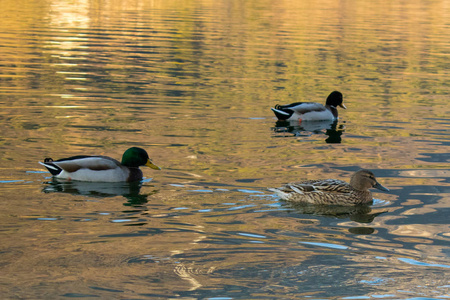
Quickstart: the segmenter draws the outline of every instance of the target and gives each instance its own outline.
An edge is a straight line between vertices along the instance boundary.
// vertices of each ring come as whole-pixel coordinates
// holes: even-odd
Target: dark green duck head
[[[145,166],[149,167],[153,169],[160,170],[161,168],[152,163],[152,162],[149,157],[147,152],[143,149],[138,147],[132,147],[125,151],[122,157],[122,162],[121,160],[122,165],[126,166],[127,167],[136,168],[140,166]]]
[[[337,91],[333,91],[327,98],[326,103],[326,105],[331,106],[337,108],[338,106],[344,108],[342,109],[346,109],[346,107],[343,103],[343,96],[341,92]]]

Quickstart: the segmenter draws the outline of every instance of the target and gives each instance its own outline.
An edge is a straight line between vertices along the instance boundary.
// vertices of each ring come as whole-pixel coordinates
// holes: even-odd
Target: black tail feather
[[[58,175],[62,170],[62,168],[61,168],[55,164],[51,163],[53,162],[53,159],[51,158],[45,158],[43,163],[39,163],[46,167],[49,172],[54,176]]]
[[[278,108],[272,108],[272,110],[276,116],[279,120],[286,120],[292,116],[293,112],[292,110],[282,110]]]

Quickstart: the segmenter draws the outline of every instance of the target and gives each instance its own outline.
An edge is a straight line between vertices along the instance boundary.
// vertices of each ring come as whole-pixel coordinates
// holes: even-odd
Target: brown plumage
[[[372,202],[373,198],[369,188],[376,188],[385,191],[389,191],[388,189],[379,184],[371,171],[363,169],[353,174],[349,183],[335,179],[313,180],[289,183],[279,188],[272,188],[268,190],[273,191],[284,200],[289,201],[308,204],[327,205],[343,205],[348,206],[362,204],[368,204]]]

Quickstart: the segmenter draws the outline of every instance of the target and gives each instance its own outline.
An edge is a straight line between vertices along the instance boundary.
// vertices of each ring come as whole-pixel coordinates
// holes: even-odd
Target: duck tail
[[[39,165],[40,164],[47,168],[48,171],[53,175],[58,175],[62,170],[63,169],[59,167],[53,163],[51,162],[54,161],[50,158],[45,158],[44,161],[44,163],[39,161]]]
[[[271,108],[271,109],[279,120],[287,120],[292,114],[292,112],[290,113],[276,108],[278,107],[280,106],[278,104],[275,108]]]
[[[268,190],[276,193],[278,197],[279,197],[284,200],[288,200],[290,195],[289,194],[289,193],[284,192],[276,188],[268,188]]]

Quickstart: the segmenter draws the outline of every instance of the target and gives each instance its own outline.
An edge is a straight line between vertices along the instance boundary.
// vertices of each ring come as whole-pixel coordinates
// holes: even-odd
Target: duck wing
[[[53,175],[57,175],[63,170],[69,173],[75,172],[81,169],[87,169],[96,171],[105,170],[109,170],[121,167],[121,163],[116,160],[109,157],[103,156],[74,156],[72,157],[66,158],[55,161],[53,161],[50,159],[45,159],[44,163],[40,162],[39,163],[45,166]]]
[[[309,112],[315,112],[324,111],[327,109],[322,104],[310,102],[306,102],[302,103],[299,103],[295,105],[289,107],[287,108],[299,114],[303,114]]]
[[[325,106],[319,103],[309,102],[296,102],[291,104],[283,105],[276,105],[275,108],[277,110],[286,111],[290,110],[298,113],[302,113],[310,111],[322,111],[326,109]]]
[[[294,192],[301,194],[316,192],[331,193],[350,193],[352,189],[350,185],[346,182],[341,180],[333,179],[328,179],[326,180],[314,180],[299,182],[290,183],[284,186],[284,190],[285,188],[289,189]],[[288,192],[287,190],[284,192]]]

